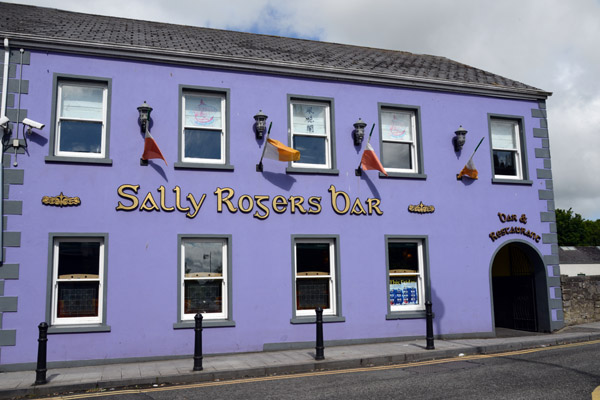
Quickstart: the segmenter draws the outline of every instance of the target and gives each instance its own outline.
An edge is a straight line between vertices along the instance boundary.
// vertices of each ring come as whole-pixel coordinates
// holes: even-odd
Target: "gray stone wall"
[[[564,319],[565,325],[571,325],[594,322],[600,321],[600,275],[592,276],[582,276],[570,277],[562,274],[561,278]]]

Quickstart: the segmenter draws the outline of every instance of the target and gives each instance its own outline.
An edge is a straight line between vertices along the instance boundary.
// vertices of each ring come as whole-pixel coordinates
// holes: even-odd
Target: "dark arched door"
[[[493,304],[495,320],[495,326],[512,329],[528,331],[539,331],[536,289],[536,279],[535,266],[528,251],[520,243],[509,243],[498,251],[493,262],[492,271]]]

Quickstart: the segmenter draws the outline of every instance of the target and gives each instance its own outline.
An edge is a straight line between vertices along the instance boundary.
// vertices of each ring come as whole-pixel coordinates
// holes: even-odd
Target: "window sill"
[[[231,320],[207,320],[203,319],[202,328],[221,327],[235,327],[235,321]],[[195,328],[195,323],[194,319],[189,321],[181,321],[173,324],[173,329],[191,329]]]
[[[75,157],[53,156],[46,156],[44,161],[51,163],[70,163],[91,164],[112,165],[113,161],[109,158],[97,158]]]
[[[379,175],[380,178],[400,178],[411,179],[426,180],[427,176],[426,174],[414,173],[389,172],[387,176],[380,172]]]
[[[399,311],[389,312],[386,316],[386,320],[410,319],[422,319],[426,318],[426,314],[425,310],[416,310],[412,311]]]
[[[48,327],[48,334],[78,333],[106,332],[111,332],[111,327],[107,325],[99,324],[91,324],[89,325],[56,325]]]
[[[304,174],[314,174],[335,175],[339,175],[339,170],[335,169],[321,168],[303,168],[287,167],[286,169],[286,173],[295,174],[293,173]]]
[[[233,171],[235,166],[228,164],[221,164],[199,163],[177,162],[173,165],[175,169],[191,169],[214,170],[220,170]]]
[[[300,317],[293,317],[290,321],[291,324],[316,324],[316,316],[302,316]],[[329,315],[323,315],[323,323],[345,322],[345,317],[341,316]]]
[[[505,184],[526,185],[530,185],[530,187],[533,183],[533,181],[529,180],[514,179],[510,179],[492,178],[492,183],[497,184]]]

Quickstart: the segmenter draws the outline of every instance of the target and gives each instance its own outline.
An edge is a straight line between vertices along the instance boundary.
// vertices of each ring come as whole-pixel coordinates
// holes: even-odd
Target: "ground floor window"
[[[340,312],[339,261],[338,237],[306,236],[294,236],[293,241],[293,290],[294,294],[293,303],[294,318],[310,317],[314,320],[316,307],[322,307],[324,316],[339,316]]]
[[[426,238],[419,238],[399,236],[386,236],[387,283],[387,287],[389,295],[388,308],[388,318],[394,314],[399,318],[402,313],[408,311],[410,316],[416,317],[425,310],[425,302],[429,295],[428,265],[426,255]]]
[[[201,313],[205,322],[231,320],[231,236],[179,235],[179,322],[193,321],[196,314]]]
[[[48,293],[49,299],[49,319],[51,326],[84,325],[96,325],[104,323],[106,310],[106,247],[107,235],[83,234],[50,234],[50,261],[49,265],[51,280]]]

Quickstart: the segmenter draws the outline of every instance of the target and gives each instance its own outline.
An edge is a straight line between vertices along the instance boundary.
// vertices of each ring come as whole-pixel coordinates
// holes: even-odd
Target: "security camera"
[[[43,129],[45,125],[46,124],[43,124],[27,118],[24,118],[22,122],[23,124],[28,126],[32,128],[39,129]]]
[[[9,118],[7,116],[4,116],[0,117],[0,126],[4,127],[2,128],[7,128],[7,123],[10,122]]]

